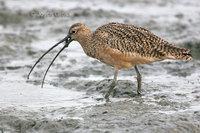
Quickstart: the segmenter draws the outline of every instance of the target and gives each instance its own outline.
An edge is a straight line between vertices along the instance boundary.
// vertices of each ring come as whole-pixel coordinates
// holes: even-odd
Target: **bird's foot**
[[[114,95],[114,90],[113,92],[115,85],[114,81],[109,87],[109,89],[105,96],[106,102],[107,102],[111,101],[109,100],[109,96],[112,94],[113,97]]]
[[[138,89],[137,91],[137,95],[140,96],[142,96],[141,91],[141,89]]]
[[[112,92],[108,91],[105,96],[106,103],[107,102],[111,101],[110,100],[109,97],[111,93]]]

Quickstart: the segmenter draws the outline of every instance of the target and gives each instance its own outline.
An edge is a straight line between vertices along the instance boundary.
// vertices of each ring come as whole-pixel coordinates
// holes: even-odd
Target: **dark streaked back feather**
[[[185,48],[180,48],[172,44],[171,44],[155,35],[151,32],[143,28],[134,26],[133,25],[116,23],[109,23],[98,28],[93,34],[93,36],[99,36],[106,46],[104,47],[109,47],[111,48],[120,50],[122,53],[127,52],[133,52],[138,54],[143,57],[151,57],[165,59],[169,58],[170,59],[180,59],[191,60],[190,50],[184,49]],[[101,35],[101,36],[98,35],[102,34]]]

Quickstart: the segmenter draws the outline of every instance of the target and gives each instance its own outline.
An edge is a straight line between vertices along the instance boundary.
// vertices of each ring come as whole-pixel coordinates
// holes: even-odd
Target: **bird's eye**
[[[72,33],[76,33],[76,31],[74,30],[72,30]]]

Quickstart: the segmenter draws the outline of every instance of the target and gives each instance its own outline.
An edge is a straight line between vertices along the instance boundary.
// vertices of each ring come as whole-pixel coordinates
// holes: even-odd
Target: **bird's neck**
[[[93,57],[93,53],[96,52],[93,50],[95,50],[92,43],[91,44],[92,36],[92,32],[90,31],[88,31],[87,34],[83,34],[78,41],[81,45],[84,51],[88,56]]]
[[[78,42],[80,43],[83,48],[85,48],[90,44],[91,38],[91,34],[93,33],[89,32],[86,34],[82,34],[79,38]]]

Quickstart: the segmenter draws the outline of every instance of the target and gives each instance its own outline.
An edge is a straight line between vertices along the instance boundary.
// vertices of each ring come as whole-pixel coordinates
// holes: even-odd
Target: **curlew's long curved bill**
[[[67,47],[68,47],[69,44],[73,41],[69,35],[67,36],[53,46],[42,55],[36,62],[31,69],[27,77],[28,80],[31,73],[35,67],[45,55],[61,43],[65,41],[65,45],[63,47],[56,55],[48,67],[43,78],[42,82],[42,86],[40,87],[43,87],[44,81],[48,71],[51,66],[59,54]]]

